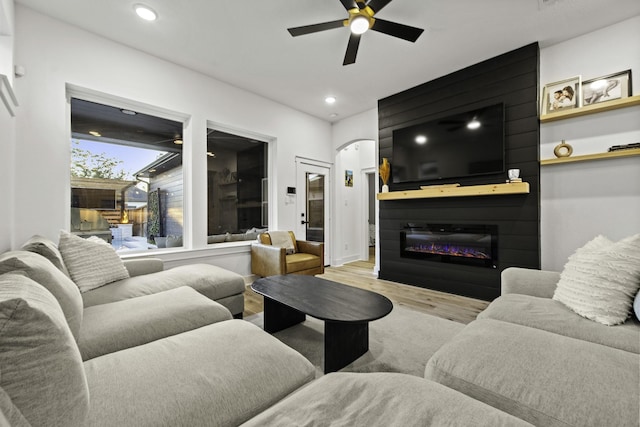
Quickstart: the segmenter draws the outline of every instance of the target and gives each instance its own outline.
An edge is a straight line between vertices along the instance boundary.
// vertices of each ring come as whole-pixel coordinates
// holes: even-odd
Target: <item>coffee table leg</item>
[[[333,322],[325,321],[324,368],[325,373],[335,372],[346,366],[368,351],[369,344],[368,323],[355,323]]]
[[[270,333],[274,333],[302,322],[306,319],[306,315],[301,312],[269,298],[265,297],[264,300],[264,330]]]

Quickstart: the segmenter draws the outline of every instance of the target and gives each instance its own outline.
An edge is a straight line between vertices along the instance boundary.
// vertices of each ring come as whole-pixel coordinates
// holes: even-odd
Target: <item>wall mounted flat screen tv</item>
[[[487,174],[495,174],[504,172],[504,105],[501,103],[392,131],[393,158],[392,165],[392,183],[419,182],[457,178]]]
[[[116,210],[116,195],[115,190],[110,189],[71,188],[71,207],[80,208],[102,210]]]

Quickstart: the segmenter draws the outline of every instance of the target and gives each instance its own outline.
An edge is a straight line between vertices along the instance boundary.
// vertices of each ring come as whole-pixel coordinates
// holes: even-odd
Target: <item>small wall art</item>
[[[353,187],[353,171],[349,170],[345,170],[345,186],[348,187]]]
[[[541,114],[548,114],[569,109],[576,108],[581,106],[581,76],[578,76],[556,82],[550,83],[545,85],[543,90],[541,102]]]
[[[592,79],[582,82],[582,97],[584,106],[605,102],[612,100],[626,98],[632,96],[631,69],[616,73]]]

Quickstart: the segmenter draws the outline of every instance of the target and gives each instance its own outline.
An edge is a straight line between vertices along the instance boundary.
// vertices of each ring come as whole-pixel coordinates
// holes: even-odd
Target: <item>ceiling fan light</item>
[[[364,16],[360,15],[354,17],[349,24],[351,32],[354,34],[362,34],[366,32],[369,28],[369,20]]]

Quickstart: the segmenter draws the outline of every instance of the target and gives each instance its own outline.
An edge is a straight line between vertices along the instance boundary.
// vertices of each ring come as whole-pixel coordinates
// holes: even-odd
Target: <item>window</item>
[[[257,233],[268,228],[267,161],[268,143],[212,129],[207,130],[208,212],[208,243],[220,243],[226,241],[255,240]]]
[[[72,156],[71,169],[71,232],[82,237],[98,236],[111,243],[117,251],[144,250],[157,248],[182,246],[183,216],[182,123],[161,118],[134,111],[72,98],[71,103]]]

